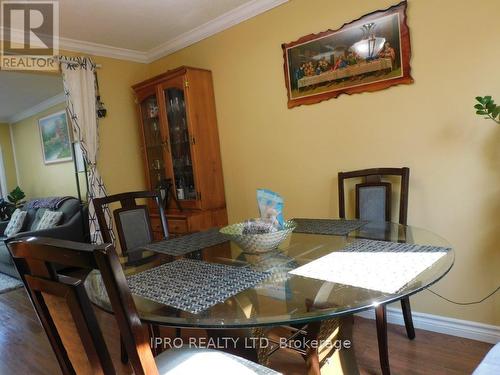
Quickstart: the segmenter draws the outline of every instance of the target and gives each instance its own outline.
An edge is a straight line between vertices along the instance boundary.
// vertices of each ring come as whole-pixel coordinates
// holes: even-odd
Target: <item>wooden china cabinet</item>
[[[227,225],[227,217],[214,96],[211,71],[188,67],[180,67],[137,84],[133,86],[137,104],[142,137],[142,147],[147,185],[152,190],[158,189],[159,185],[167,179],[171,179],[174,185],[172,191],[176,196],[181,209],[177,208],[174,201],[170,200],[166,213],[170,233],[174,236],[195,232],[217,226]],[[159,213],[151,207],[152,225],[156,236],[161,235]]]

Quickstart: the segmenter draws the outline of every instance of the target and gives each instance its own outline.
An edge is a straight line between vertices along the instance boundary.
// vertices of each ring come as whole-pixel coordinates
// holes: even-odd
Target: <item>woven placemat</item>
[[[256,271],[249,267],[239,267],[213,263],[190,259],[180,259],[128,277],[127,281],[132,293],[159,303],[171,306],[181,310],[196,314],[233,296],[244,290],[254,286],[269,277],[269,273]]]
[[[331,219],[316,219],[297,218],[293,219],[297,224],[297,228],[293,231],[296,233],[319,234],[326,235],[335,235],[344,236],[368,223],[367,221],[357,220]]]
[[[358,239],[350,244],[338,251],[345,252],[413,252],[417,253],[422,252],[448,252],[452,248],[429,245],[425,245],[395,242],[363,239]]]
[[[228,241],[228,239],[219,233],[219,228],[212,228],[203,232],[199,232],[176,238],[164,240],[143,246],[142,249],[163,253],[173,256],[180,256],[212,246],[214,246]]]

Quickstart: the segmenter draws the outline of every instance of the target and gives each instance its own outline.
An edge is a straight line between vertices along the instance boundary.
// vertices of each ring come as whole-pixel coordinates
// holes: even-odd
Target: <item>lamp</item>
[[[175,203],[178,210],[181,211],[183,210],[176,196],[173,191],[173,183],[171,178],[167,178],[160,181],[157,188],[160,194],[160,195],[162,202],[161,202],[165,209],[168,209],[169,203],[171,199],[173,199]]]
[[[76,166],[76,171],[79,172],[84,172],[86,171],[85,164],[82,151],[81,149],[80,142],[75,142],[74,145],[74,150]]]
[[[88,202],[88,194],[89,188],[87,170],[87,165],[83,156],[82,148],[80,142],[72,142],[73,159],[74,163],[75,175],[77,189],[78,199],[80,203],[80,209],[82,225],[82,231],[85,235],[85,241],[90,243],[90,232],[88,228],[88,224],[86,219],[86,215],[84,215],[84,207]],[[84,173],[85,187],[86,189],[85,194],[86,196],[85,203],[82,199],[82,195],[80,185],[80,173]]]
[[[374,22],[365,24],[361,28],[363,35],[362,40],[355,43],[350,48],[355,51],[358,55],[366,60],[371,60],[375,58],[383,48],[386,39],[381,37],[376,37],[374,30],[376,26]]]
[[[79,174],[84,172],[84,177],[86,185],[86,194],[88,194],[88,186],[87,167],[86,163],[84,159],[81,147],[80,142],[73,142],[72,144],[75,173],[75,177],[76,181],[78,197],[81,203],[82,197],[80,186],[80,178]]]

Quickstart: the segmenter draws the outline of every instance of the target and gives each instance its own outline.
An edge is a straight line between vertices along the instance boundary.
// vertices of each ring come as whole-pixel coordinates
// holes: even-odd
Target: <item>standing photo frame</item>
[[[408,2],[404,1],[384,10],[378,10],[345,24],[338,29],[305,36],[293,42],[283,44],[284,70],[288,99],[288,109],[304,104],[314,104],[340,95],[381,90],[399,84],[410,84],[414,82],[410,74],[411,45],[406,12]]]

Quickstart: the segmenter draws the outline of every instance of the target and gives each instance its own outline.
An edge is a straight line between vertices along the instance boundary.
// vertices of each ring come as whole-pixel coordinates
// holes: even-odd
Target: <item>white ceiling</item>
[[[289,0],[59,0],[60,22],[60,36],[59,45],[60,49],[147,63],[188,46],[282,4]],[[21,30],[13,30],[14,41],[22,41],[24,36]]]
[[[105,0],[61,0],[60,5],[60,33],[61,37],[85,41],[123,48],[146,52],[167,41],[172,39],[220,16],[235,8],[251,1],[252,0]]]
[[[21,118],[23,113],[39,106],[45,102],[53,100],[53,98],[60,97],[63,92],[62,78],[56,75],[23,73],[0,71],[0,122],[13,122]]]

